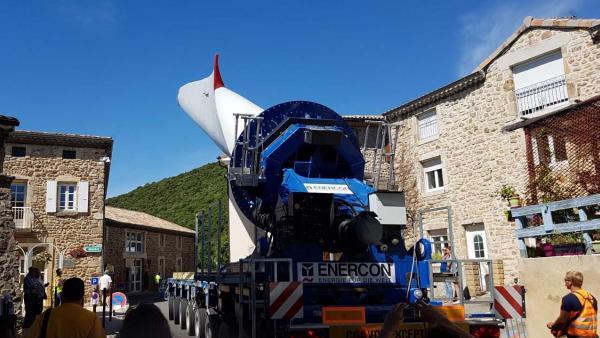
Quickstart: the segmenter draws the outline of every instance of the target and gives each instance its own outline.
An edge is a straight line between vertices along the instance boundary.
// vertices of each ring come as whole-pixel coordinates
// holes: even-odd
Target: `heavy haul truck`
[[[285,102],[264,110],[224,86],[215,57],[215,69],[209,77],[183,86],[178,93],[179,104],[205,131],[225,154],[228,163],[229,215],[230,263],[221,263],[219,255],[213,272],[214,257],[206,254],[192,278],[171,278],[168,282],[169,318],[197,337],[376,337],[387,313],[399,302],[411,303],[420,300],[442,307],[441,302],[430,301],[429,294],[433,286],[431,270],[431,243],[426,239],[420,239],[407,249],[402,233],[407,223],[403,192],[393,191],[393,158],[397,128],[377,120],[372,123],[373,133],[365,132],[364,145],[371,134],[375,136],[377,149],[369,164],[373,170],[365,178],[365,161],[357,136],[340,115],[322,104],[304,101]],[[405,313],[406,323],[398,333],[403,337],[418,337],[425,334],[427,327],[417,311]],[[494,336],[499,333],[499,322],[489,321],[461,322],[468,329]],[[220,241],[221,221],[216,232],[207,228],[212,223],[202,219],[199,224],[202,243]]]

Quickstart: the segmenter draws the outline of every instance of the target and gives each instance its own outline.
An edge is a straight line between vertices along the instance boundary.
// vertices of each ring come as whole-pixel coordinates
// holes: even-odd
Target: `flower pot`
[[[521,206],[520,202],[520,198],[517,196],[516,196],[508,199],[509,205],[512,208],[520,207]]]
[[[566,244],[555,244],[554,247],[555,252],[556,256],[579,255],[584,255],[585,253],[585,245],[582,243],[570,243]]]

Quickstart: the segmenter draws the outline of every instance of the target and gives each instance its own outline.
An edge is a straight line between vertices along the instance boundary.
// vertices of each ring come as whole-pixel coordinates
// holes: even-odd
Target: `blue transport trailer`
[[[318,103],[294,100],[274,106],[255,116],[235,115],[236,130],[241,130],[228,161],[229,194],[239,218],[250,221],[255,247],[249,255],[234,262],[222,263],[218,254],[216,258],[206,254],[193,278],[171,278],[168,282],[169,318],[197,337],[376,337],[387,313],[399,302],[411,303],[420,300],[442,307],[441,302],[431,301],[430,293],[434,285],[431,261],[431,245],[427,239],[417,239],[408,249],[405,244],[406,215],[403,192],[393,191],[393,163],[396,128],[382,121],[372,123],[378,149],[368,161],[375,174],[365,177],[365,159],[357,136],[342,117],[332,110]],[[416,311],[408,309],[403,336],[420,337],[428,329]],[[499,335],[500,325],[496,320],[461,322],[472,331],[479,331],[490,337]],[[202,243],[218,241],[222,222],[217,231],[205,228],[211,224],[204,219],[199,223]],[[369,132],[363,137],[366,145]]]

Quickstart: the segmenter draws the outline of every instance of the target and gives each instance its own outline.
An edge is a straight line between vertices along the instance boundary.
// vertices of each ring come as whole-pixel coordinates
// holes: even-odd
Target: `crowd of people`
[[[31,267],[24,281],[25,303],[24,338],[95,338],[106,337],[105,331],[98,317],[95,313],[84,308],[84,296],[85,290],[84,281],[76,277],[62,280],[62,271],[57,271],[58,278],[55,282],[55,307],[43,311],[43,301],[46,297],[45,288],[48,284],[43,284],[39,270]],[[591,293],[583,289],[583,274],[576,271],[569,271],[564,278],[565,287],[571,292],[562,298],[560,314],[556,320],[548,323],[547,327],[555,337],[597,337],[597,316],[598,306],[597,301]],[[447,318],[433,306],[422,301],[411,304],[399,303],[390,311],[385,320],[379,336],[381,338],[395,337],[404,322],[404,313],[409,307],[419,312],[424,320],[428,324],[427,337],[467,338],[472,336]],[[158,337],[165,338],[172,338],[168,322],[157,306],[153,304],[142,304],[130,308],[126,313],[122,326],[117,335],[118,338]],[[109,288],[111,283],[108,278],[104,278],[101,288]],[[160,276],[155,280],[160,283]]]

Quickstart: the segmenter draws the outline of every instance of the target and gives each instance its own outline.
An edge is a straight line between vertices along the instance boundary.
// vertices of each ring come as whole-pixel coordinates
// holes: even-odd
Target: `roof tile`
[[[110,206],[105,206],[105,218],[113,221],[119,223],[135,225],[152,229],[173,231],[191,234],[195,233],[193,230],[152,215],[142,212],[124,209]]]

